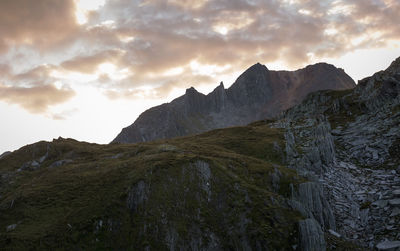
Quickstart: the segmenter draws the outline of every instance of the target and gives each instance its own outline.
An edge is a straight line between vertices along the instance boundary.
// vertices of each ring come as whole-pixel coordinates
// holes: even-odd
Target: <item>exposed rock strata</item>
[[[307,219],[299,222],[300,244],[300,250],[305,251],[317,251],[326,250],[326,243],[324,238],[324,234],[319,224],[313,219]]]
[[[400,115],[400,58],[387,69],[361,81],[354,90],[341,92],[319,92],[309,95],[302,104],[291,109],[282,115],[281,119],[274,126],[285,128],[286,150],[288,164],[299,171],[299,173],[320,185],[321,189],[314,187],[312,192],[302,194],[321,193],[318,197],[329,202],[326,207],[332,209],[336,223],[337,232],[346,239],[355,241],[365,247],[372,248],[376,247],[380,250],[400,239],[400,199],[397,191],[400,187],[399,155]],[[323,211],[318,200],[316,206],[312,215],[308,214],[307,205],[311,203],[306,201],[315,196],[305,196],[300,204],[292,203],[294,208],[302,212],[303,216],[316,219],[322,229],[326,229],[326,217],[316,217],[315,212],[320,215]],[[307,183],[299,185],[298,192],[300,195],[302,188]]]

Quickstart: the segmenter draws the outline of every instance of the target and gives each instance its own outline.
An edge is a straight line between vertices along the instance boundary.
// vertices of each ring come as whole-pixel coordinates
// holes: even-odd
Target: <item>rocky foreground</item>
[[[0,157],[0,246],[10,250],[50,250],[57,249],[82,250],[319,250],[400,250],[400,58],[387,69],[361,81],[353,90],[319,91],[308,95],[302,103],[284,112],[276,120],[263,120],[244,126],[216,130],[193,136],[136,144],[97,145],[65,139],[37,143]]]
[[[400,249],[400,69],[400,59],[396,59],[388,69],[363,80],[353,90],[330,92],[320,92],[312,94],[300,105],[286,112],[276,126],[285,128],[288,149],[289,164],[303,176],[308,178],[323,186],[324,198],[329,202],[330,208],[326,203],[321,206],[322,216],[316,218],[323,229],[331,228],[337,231],[337,235],[358,243],[365,248],[384,250],[395,250]],[[336,224],[332,224],[334,218]]]

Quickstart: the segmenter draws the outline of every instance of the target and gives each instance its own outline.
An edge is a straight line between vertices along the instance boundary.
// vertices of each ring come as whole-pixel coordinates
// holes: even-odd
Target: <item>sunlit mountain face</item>
[[[400,4],[397,0],[335,1],[219,1],[207,0],[185,1],[173,0],[167,1],[149,0],[145,1],[107,0],[36,0],[0,1],[0,113],[2,117],[0,128],[0,152],[16,149],[24,145],[43,139],[51,140],[60,136],[100,143],[109,143],[122,127],[127,126],[148,108],[169,101],[183,94],[191,85],[204,94],[211,92],[218,83],[223,81],[227,89],[240,73],[257,62],[264,64],[271,70],[294,70],[322,61],[330,63],[343,69],[356,81],[386,67],[400,52],[399,43],[400,31],[398,27]]]

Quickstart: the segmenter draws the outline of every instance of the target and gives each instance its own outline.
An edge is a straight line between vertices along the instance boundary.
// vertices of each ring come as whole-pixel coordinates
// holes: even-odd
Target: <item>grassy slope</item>
[[[295,172],[284,167],[282,162],[284,145],[283,130],[270,128],[266,123],[260,122],[244,127],[237,127],[213,131],[195,136],[135,145],[96,145],[65,139],[39,143],[25,147],[0,160],[0,246],[11,249],[107,249],[112,247],[119,249],[142,249],[149,247],[156,249],[166,249],[171,236],[175,236],[179,245],[188,247],[198,236],[207,245],[216,235],[220,246],[228,249],[240,247],[241,243],[246,242],[253,248],[257,245],[278,249],[287,248],[296,243],[296,223],[301,217],[285,205],[284,198],[289,196],[289,186],[303,181]],[[209,164],[212,175],[210,181],[211,195],[199,187],[201,183],[195,163],[200,160]],[[134,209],[128,209],[127,202],[131,190],[141,182],[146,186],[146,200]],[[26,162],[38,159],[47,153],[49,157],[36,169],[16,171]],[[56,160],[68,159],[74,161],[58,167],[49,168]],[[278,187],[272,185],[272,174],[279,170],[280,176]],[[6,231],[7,225],[18,224],[14,230]]]

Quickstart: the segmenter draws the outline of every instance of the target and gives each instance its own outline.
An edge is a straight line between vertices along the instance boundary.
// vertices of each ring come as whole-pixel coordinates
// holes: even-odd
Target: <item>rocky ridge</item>
[[[337,90],[353,88],[356,83],[342,70],[328,64],[320,63],[303,68],[296,71],[269,71],[266,66],[257,63],[245,71],[230,88],[225,89],[222,82],[214,91],[207,95],[200,93],[192,87],[186,90],[186,94],[169,103],[152,108],[142,113],[133,124],[124,129],[112,142],[129,143],[142,142],[201,133],[212,129],[244,125],[258,120],[272,117],[302,101],[307,94],[318,90],[332,89]]]

